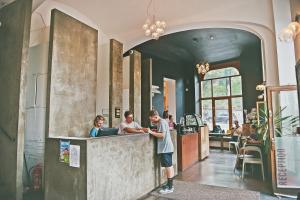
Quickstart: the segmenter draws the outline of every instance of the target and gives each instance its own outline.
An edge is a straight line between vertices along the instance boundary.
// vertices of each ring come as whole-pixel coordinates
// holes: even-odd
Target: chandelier
[[[197,71],[199,75],[202,74],[202,75],[206,74],[209,70],[209,66],[210,67],[208,62],[202,62],[204,63],[200,63],[196,64]]]
[[[145,36],[151,36],[152,38],[157,40],[165,31],[166,26],[166,22],[162,20],[157,20],[155,14],[155,6],[153,0],[150,0],[150,1],[147,8],[147,19],[145,23],[142,27],[145,32]],[[152,4],[153,6],[153,14],[151,15],[149,11],[149,9],[151,6]],[[153,1],[153,5],[152,3]]]

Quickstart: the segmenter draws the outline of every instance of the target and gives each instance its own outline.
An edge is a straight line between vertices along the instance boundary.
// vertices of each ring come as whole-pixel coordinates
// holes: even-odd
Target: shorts
[[[159,154],[159,156],[162,168],[163,167],[171,167],[172,165],[172,155],[173,153],[171,152],[169,153],[163,153]]]

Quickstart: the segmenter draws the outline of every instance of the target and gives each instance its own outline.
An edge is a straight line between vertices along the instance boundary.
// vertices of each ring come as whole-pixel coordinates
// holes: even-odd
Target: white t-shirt
[[[126,128],[143,128],[136,122],[134,122],[134,121],[128,124],[125,120],[124,122],[121,123],[119,127],[119,131],[118,134],[126,134],[128,133],[123,130]]]

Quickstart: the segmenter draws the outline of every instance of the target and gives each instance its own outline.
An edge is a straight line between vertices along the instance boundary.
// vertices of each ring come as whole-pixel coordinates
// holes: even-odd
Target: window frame
[[[201,95],[200,99],[201,103],[200,110],[201,115],[203,113],[202,106],[202,101],[205,100],[211,100],[212,104],[212,119],[213,127],[216,123],[215,114],[215,101],[218,100],[224,99],[228,99],[228,103],[229,121],[229,129],[233,128],[232,127],[232,119],[233,115],[232,108],[232,99],[235,98],[242,98],[242,103],[243,101],[243,89],[242,87],[243,83],[242,76],[240,72],[240,65],[239,61],[235,61],[226,63],[211,66],[211,71],[215,70],[228,68],[232,67],[237,69],[239,73],[238,75],[223,76],[221,77],[205,79],[205,74],[201,76],[200,77],[200,87],[199,87],[201,91],[200,93]],[[213,92],[213,80],[221,79],[225,79],[223,78],[229,78],[229,93],[230,95],[225,96],[221,96],[215,97]],[[241,95],[232,95],[232,87],[231,82],[232,77],[240,77],[241,83]],[[202,82],[204,81],[210,81],[211,86],[211,97],[202,97]],[[243,107],[244,109],[244,104]]]

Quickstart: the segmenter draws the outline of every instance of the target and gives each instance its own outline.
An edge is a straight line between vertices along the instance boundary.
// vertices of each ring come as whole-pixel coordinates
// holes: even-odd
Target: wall
[[[290,22],[295,20],[291,18],[291,14],[290,1],[288,0],[283,1],[281,0],[273,0],[275,30],[277,47],[278,63],[279,75],[279,79],[280,85],[296,84],[296,80],[295,67],[296,64],[295,59],[295,51],[293,42],[283,42],[279,40],[279,36],[282,30],[287,27]]]
[[[256,104],[257,98],[261,93],[262,92],[256,91],[256,85],[263,83],[262,60],[261,55],[260,53],[261,49],[258,45],[257,47],[250,47],[245,50],[247,51],[242,52],[241,56],[240,57],[240,73],[242,76],[242,81],[243,99],[243,103],[244,109],[248,109],[248,113],[252,108],[256,108]]]
[[[28,58],[29,36],[31,16],[31,0],[25,0],[21,1],[17,1],[0,9],[0,20],[3,24],[0,28],[0,38],[2,38],[0,45],[0,89],[1,93],[0,104],[0,156],[3,161],[0,167],[0,198],[18,199],[22,199],[23,187],[22,179],[23,165],[24,137],[25,98],[26,72],[28,68]],[[2,193],[10,195],[10,197],[1,197]],[[7,138],[3,132],[5,132],[8,136]]]
[[[164,78],[168,78],[176,80],[176,121],[179,121],[183,114],[187,112],[194,112],[195,107],[194,100],[194,86],[193,75],[193,66],[190,71],[186,69],[188,68],[179,64],[153,57],[152,56],[153,63],[152,67],[152,84],[160,87],[161,94],[155,94],[152,100],[152,104],[155,109],[157,109],[161,116],[164,110],[163,83]],[[147,56],[142,54],[145,58]],[[185,89],[188,88],[188,91]],[[185,66],[189,66],[188,64]]]
[[[46,131],[49,136],[79,136],[83,137],[87,136],[93,120],[96,114],[96,86],[97,50],[98,38],[96,30],[77,20],[65,14],[58,10],[52,10],[51,20],[49,52],[49,62],[47,108]]]

